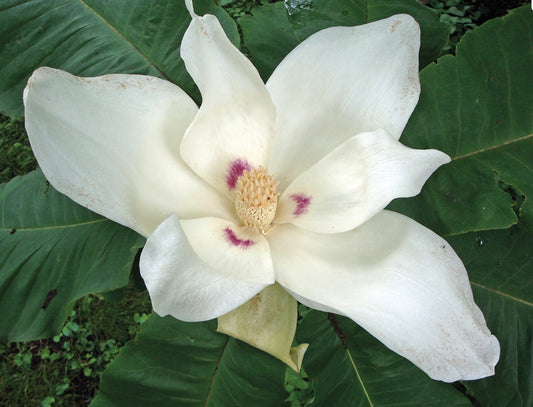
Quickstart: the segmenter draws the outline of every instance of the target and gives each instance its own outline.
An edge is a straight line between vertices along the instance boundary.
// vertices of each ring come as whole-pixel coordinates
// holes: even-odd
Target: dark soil
[[[531,3],[526,0],[477,0],[471,1],[473,10],[479,10],[481,13],[480,18],[476,22],[479,26],[486,21],[494,18],[502,16],[508,13],[508,11],[513,9]]]

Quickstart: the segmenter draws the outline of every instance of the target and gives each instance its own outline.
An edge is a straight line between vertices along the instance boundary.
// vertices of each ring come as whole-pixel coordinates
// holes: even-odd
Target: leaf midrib
[[[213,376],[210,382],[204,406],[208,407],[211,394],[212,394],[212,390],[215,379],[219,370],[219,367],[224,356],[228,345],[230,340],[230,339],[229,335],[226,339],[226,343],[225,343],[218,360],[213,373]]]
[[[62,225],[47,226],[41,227],[29,228],[0,228],[0,232],[9,232],[14,229],[18,232],[31,231],[40,231],[45,230],[62,229],[78,227],[105,222],[109,220],[105,218],[101,218],[95,220],[77,223]]]
[[[352,356],[348,345],[345,340],[344,334],[342,332],[334,315],[328,312],[328,318],[335,334],[341,342],[342,346],[346,352],[352,366],[366,398],[370,406],[370,407],[374,407],[368,392],[361,376],[359,373],[357,366]]]
[[[358,380],[363,390],[365,396],[370,406],[370,407],[374,407],[374,404],[373,404],[365,386],[360,374],[358,370],[355,362],[352,357],[350,350],[346,347],[346,351],[352,365],[356,374]]]
[[[452,158],[452,161],[454,161],[470,157],[475,155],[494,150],[520,142],[528,139],[533,138],[533,134],[528,134],[528,135],[515,139],[511,140],[492,146],[480,149],[472,152],[457,156]]]
[[[491,288],[479,283],[472,281],[471,280],[471,285],[472,285],[481,289],[483,289],[495,294],[520,303],[530,307],[533,307],[533,303],[527,301],[522,299],[498,290]]]
[[[123,34],[114,26],[109,23],[103,16],[98,13],[83,0],[78,0],[80,4],[84,6],[116,34],[120,39],[124,41],[137,53],[151,66],[158,72],[160,73],[162,77],[166,79],[167,81],[172,82],[170,78],[145,54],[136,46]]]

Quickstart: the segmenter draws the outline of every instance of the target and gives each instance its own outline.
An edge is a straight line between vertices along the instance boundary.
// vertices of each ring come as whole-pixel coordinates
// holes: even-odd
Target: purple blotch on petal
[[[243,249],[246,249],[251,246],[255,244],[255,242],[249,239],[245,240],[238,238],[230,227],[227,227],[224,229],[226,240],[227,241],[234,246],[239,247]]]
[[[250,172],[251,167],[249,163],[245,160],[240,158],[231,162],[228,168],[226,178],[226,183],[229,189],[232,190],[234,189],[237,183],[238,178],[242,175],[245,170]]]
[[[311,200],[311,197],[305,194],[301,193],[295,193],[297,194],[292,194],[288,197],[291,199],[296,203],[296,207],[293,212],[294,217],[295,216],[299,216],[303,214],[307,213]]]

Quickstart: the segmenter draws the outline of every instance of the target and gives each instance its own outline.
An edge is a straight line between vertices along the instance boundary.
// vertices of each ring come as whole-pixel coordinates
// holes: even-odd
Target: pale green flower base
[[[309,344],[301,344],[292,348],[292,344],[296,329],[297,317],[297,302],[277,283],[266,288],[240,307],[218,318],[218,326],[217,331],[241,340],[279,359],[297,372],[300,371],[303,358]]]

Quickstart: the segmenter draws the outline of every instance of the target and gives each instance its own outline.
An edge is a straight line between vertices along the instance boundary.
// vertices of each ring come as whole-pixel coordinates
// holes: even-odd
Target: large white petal
[[[279,201],[276,223],[290,222],[307,230],[322,233],[337,233],[347,231],[361,224],[382,210],[395,198],[413,196],[418,194],[429,176],[441,165],[450,161],[448,155],[436,150],[417,150],[408,148],[382,130],[372,132],[362,133],[351,138],[339,146],[294,180],[282,194]]]
[[[183,218],[203,216],[223,216],[231,219],[232,213],[229,201],[199,178],[179,157],[179,144],[187,126],[191,123],[197,111],[196,105],[180,88],[168,82],[152,77],[136,75],[110,75],[94,78],[80,78],[52,68],[39,68],[30,78],[24,93],[26,127],[32,148],[45,175],[54,187],[80,204],[132,229],[147,236],[172,212]]]
[[[487,328],[483,315],[474,302],[467,274],[462,263],[447,242],[429,230],[409,218],[393,212],[383,211],[356,229],[341,234],[314,234],[290,225],[281,225],[270,231],[269,240],[278,282],[296,294],[299,300],[312,307],[313,303],[326,305],[328,309],[336,310],[354,320],[394,351],[405,357],[423,370],[432,378],[449,382],[476,379],[494,374],[494,367],[499,357],[499,343]]]
[[[292,51],[280,64],[266,84],[278,113],[276,133],[269,169],[278,177],[282,189],[299,174],[347,139],[359,133],[382,128],[394,137],[399,138],[418,100],[420,89],[418,74],[418,54],[420,39],[419,26],[413,18],[407,15],[397,15],[386,19],[355,27],[334,27],[323,30],[311,36]]]
[[[229,277],[211,267],[197,255],[186,238],[177,216],[173,215],[161,223],[148,239],[141,255],[140,264],[140,271],[149,292],[155,312],[162,316],[169,314],[178,319],[186,321],[201,321],[216,318],[240,306],[262,290],[267,284],[245,282]]]
[[[244,169],[267,164],[275,122],[275,110],[269,94],[257,71],[246,57],[229,41],[216,17],[212,15],[206,15],[202,17],[192,14],[193,19],[182,41],[181,54],[187,69],[197,84],[202,94],[202,105],[196,118],[187,131],[181,145],[181,156],[204,180],[230,196],[238,177]]]
[[[197,218],[199,219],[182,220],[181,224],[185,234],[192,247],[199,257],[219,273],[238,280],[266,284],[272,284],[276,281],[268,242],[258,230],[240,226],[228,221],[218,218]]]

